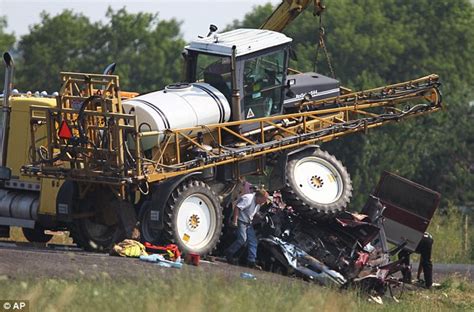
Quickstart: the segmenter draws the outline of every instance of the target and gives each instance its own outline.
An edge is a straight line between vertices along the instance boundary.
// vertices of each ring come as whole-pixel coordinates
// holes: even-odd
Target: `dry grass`
[[[29,280],[0,280],[0,299],[30,299],[30,311],[202,311],[364,311],[364,312],[381,310],[388,311],[472,311],[474,307],[474,285],[464,280],[446,280],[440,290],[406,293],[399,304],[388,298],[384,298],[385,304],[381,306],[368,302],[367,297],[360,295],[355,291],[343,291],[315,286],[295,280],[284,281],[279,284],[271,284],[262,280],[251,281],[238,279],[226,280],[216,276],[211,278],[207,275],[187,276],[177,273],[175,279],[169,280],[128,279],[114,280],[107,278],[98,281],[86,280],[65,280],[51,279]]]
[[[428,230],[432,234],[434,239],[433,252],[433,259],[435,263],[474,263],[474,224],[471,222],[467,224],[467,234],[466,231],[465,216],[457,213],[455,209],[448,209],[449,213],[444,215],[436,214],[433,219]],[[469,220],[473,220],[473,216],[471,216]]]

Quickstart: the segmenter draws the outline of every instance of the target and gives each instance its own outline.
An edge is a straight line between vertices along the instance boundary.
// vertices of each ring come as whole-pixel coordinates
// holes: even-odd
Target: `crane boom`
[[[306,9],[307,9],[311,2],[315,3],[314,4],[314,10],[313,14],[318,16],[322,13],[325,8],[321,0],[284,0],[272,13],[267,19],[261,26],[260,28],[280,32],[284,30],[288,25]]]

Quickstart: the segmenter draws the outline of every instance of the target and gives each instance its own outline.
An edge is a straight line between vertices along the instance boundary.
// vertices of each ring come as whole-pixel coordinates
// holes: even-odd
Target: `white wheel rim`
[[[211,200],[206,196],[202,194],[194,194],[184,199],[179,208],[177,214],[177,232],[182,243],[192,249],[198,250],[207,246],[212,239],[214,233],[216,228],[216,214]]]
[[[343,186],[342,178],[339,172],[332,164],[325,160],[317,157],[313,157],[309,156],[302,159],[297,162],[293,174],[294,181],[296,182],[296,187],[298,190],[312,201],[321,204],[330,204],[338,200],[342,194]]]

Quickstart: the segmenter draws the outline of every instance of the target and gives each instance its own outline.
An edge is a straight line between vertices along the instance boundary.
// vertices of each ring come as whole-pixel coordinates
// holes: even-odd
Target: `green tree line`
[[[474,203],[473,146],[474,136],[473,111],[468,102],[474,100],[474,8],[469,0],[422,0],[412,1],[390,0],[327,0],[323,19],[329,56],[337,78],[346,86],[356,90],[412,79],[431,73],[440,74],[443,84],[445,111],[376,130],[366,135],[354,135],[322,146],[334,154],[348,167],[355,188],[352,209],[360,208],[375,185],[382,170],[389,170],[432,188],[442,193],[444,204],[466,205]],[[155,90],[181,78],[181,53],[184,43],[180,31],[180,23],[175,20],[161,20],[158,15],[146,13],[133,14],[122,9],[117,11],[108,10],[105,22],[93,23],[86,17],[68,10],[54,17],[42,12],[40,23],[31,26],[29,33],[19,38],[5,32],[6,18],[0,19],[0,49],[13,51],[17,60],[16,86],[23,91],[28,89],[54,91],[59,88],[58,73],[62,71],[100,72],[108,63],[116,62],[123,89],[141,92]],[[291,66],[303,71],[316,71],[327,75],[331,74],[326,59],[321,52],[317,60],[315,54],[319,33],[319,22],[308,9],[286,29],[284,33],[293,38],[297,61],[292,61]],[[237,20],[227,27],[259,27],[273,10],[272,4],[254,7],[242,20]]]
[[[0,47],[2,51],[9,50],[15,55],[17,60],[16,87],[25,91],[29,89],[55,91],[59,88],[59,72],[64,71],[89,72],[101,73],[106,66],[114,61],[117,65],[116,73],[120,76],[121,84],[125,89],[143,92],[158,89],[165,85],[180,80],[181,54],[184,44],[180,31],[180,23],[175,20],[161,20],[157,14],[143,13],[132,14],[123,9],[116,11],[109,9],[104,22],[92,23],[86,16],[66,10],[54,17],[42,11],[40,23],[30,26],[30,32],[17,40],[16,45],[14,36],[5,33],[6,19],[0,19]]]
[[[354,197],[351,204],[353,209],[359,209],[367,199],[367,195],[373,190],[382,171],[386,170],[394,172],[441,192],[444,204],[471,205],[474,201],[474,135],[473,110],[468,103],[474,100],[474,7],[469,0],[452,1],[428,0],[411,1],[389,0],[327,0],[327,9],[322,18],[328,52],[337,77],[344,85],[357,90],[408,80],[433,73],[439,74],[443,84],[442,89],[445,108],[442,112],[375,130],[366,135],[354,135],[331,142],[323,146],[343,161],[351,174],[354,186]],[[306,10],[284,32],[294,39],[294,45],[298,60],[292,62],[291,66],[304,71],[316,70],[323,74],[330,75],[330,71],[325,57],[320,52],[317,61],[315,53],[319,36],[320,21],[313,16],[311,10]],[[259,27],[273,10],[271,4],[257,7],[240,21],[235,21],[231,27]]]

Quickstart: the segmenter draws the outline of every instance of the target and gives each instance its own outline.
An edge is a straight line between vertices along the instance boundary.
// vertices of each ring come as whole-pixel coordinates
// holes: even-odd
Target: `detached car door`
[[[392,173],[384,171],[373,195],[379,198],[381,202],[387,208],[383,211],[385,232],[388,241],[397,245],[406,241],[407,244],[405,248],[411,251],[415,250],[428,226],[440,201],[440,194],[428,188]]]

